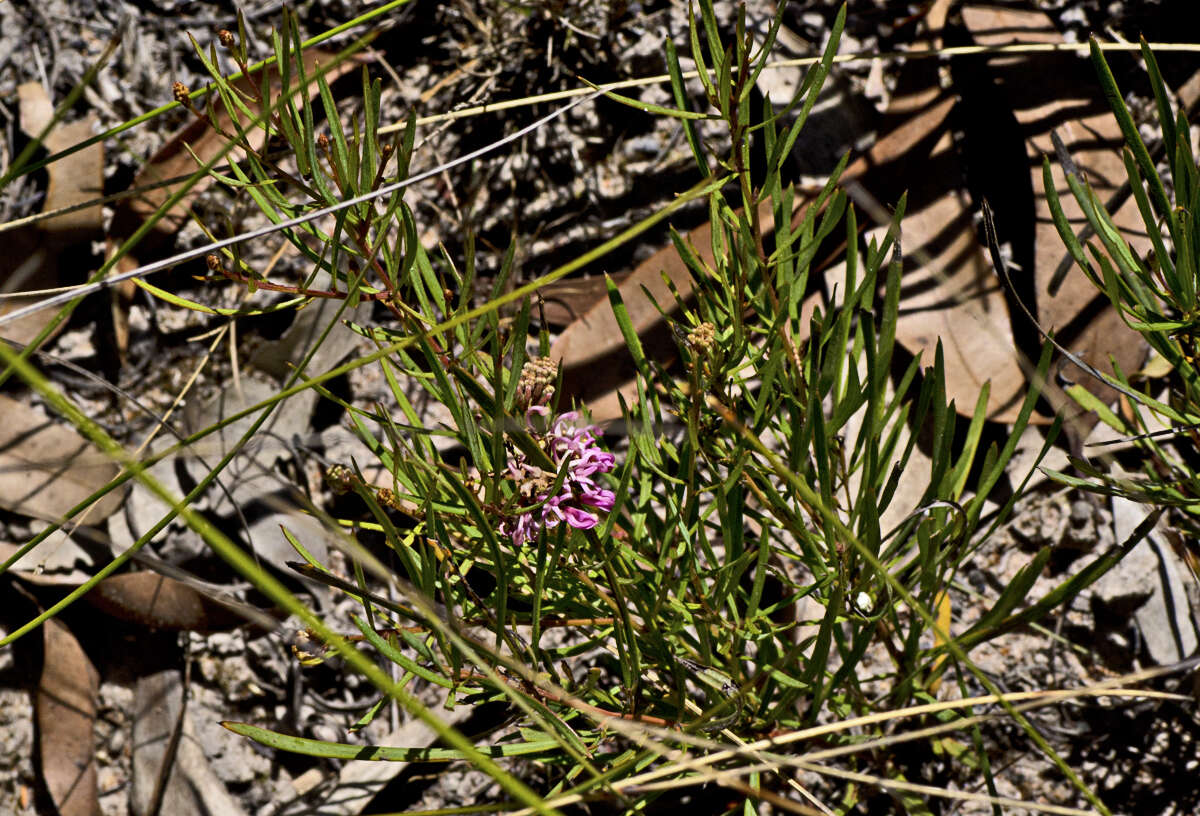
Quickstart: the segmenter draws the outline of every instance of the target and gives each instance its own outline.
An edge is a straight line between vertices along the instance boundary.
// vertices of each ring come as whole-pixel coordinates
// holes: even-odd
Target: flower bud
[[[350,468],[340,465],[334,465],[325,472],[325,481],[335,495],[343,495],[354,491],[355,487],[359,480],[355,473]]]
[[[555,390],[553,385],[557,377],[558,366],[550,357],[535,357],[524,363],[520,374],[516,398],[517,407],[522,413],[527,412],[530,407],[548,405],[552,398]]]

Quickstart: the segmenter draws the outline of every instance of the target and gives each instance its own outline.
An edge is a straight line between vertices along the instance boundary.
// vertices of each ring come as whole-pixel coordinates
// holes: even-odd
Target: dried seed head
[[[227,49],[232,49],[235,44],[235,39],[233,33],[226,29],[220,29],[217,33],[218,40],[223,47]]]
[[[383,161],[385,162],[391,157],[395,150],[394,144],[386,143],[380,147],[380,153]]]
[[[182,83],[177,81],[173,83],[172,89],[175,101],[186,106],[190,105],[189,95],[191,91]]]
[[[711,323],[706,322],[701,324],[687,334],[687,343],[690,349],[698,354],[707,354],[711,348],[715,340],[715,326]]]
[[[222,271],[222,265],[220,257],[215,254],[211,253],[206,256],[206,264],[210,271],[214,272],[218,272]]]
[[[387,488],[378,488],[376,492],[376,497],[380,504],[395,510],[402,510],[403,506],[393,491]]]
[[[319,148],[324,152],[328,152],[330,148],[330,143],[326,134],[322,133],[317,136],[317,143]]]

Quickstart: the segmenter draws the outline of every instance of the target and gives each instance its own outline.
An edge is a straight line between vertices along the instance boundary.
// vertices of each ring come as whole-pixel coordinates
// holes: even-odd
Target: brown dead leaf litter
[[[187,597],[166,609],[143,603],[145,587],[113,585],[96,605],[73,608],[56,624],[0,652],[0,813],[231,814],[364,813],[474,804],[501,796],[488,779],[466,768],[328,762],[267,754],[216,725],[222,719],[245,720],[316,738],[415,745],[424,735],[390,709],[356,735],[346,729],[374,700],[370,689],[331,666],[300,670],[290,652],[290,628],[223,630],[219,612],[248,599],[244,590],[188,530],[173,525],[152,545],[154,579]],[[849,65],[836,72],[795,153],[796,180],[809,188],[846,148],[856,148],[863,191],[886,205],[904,188],[912,193],[905,251],[928,258],[905,274],[943,270],[943,278],[905,277],[915,317],[900,339],[911,353],[930,348],[935,326],[958,355],[950,388],[971,396],[985,378],[1000,382],[992,415],[1002,422],[1020,388],[1006,343],[1028,343],[1028,332],[982,268],[975,219],[981,197],[993,201],[1011,260],[1032,275],[1027,298],[1065,324],[1087,303],[1040,300],[1039,288],[1057,261],[1035,212],[1029,168],[1047,133],[1016,66],[912,61]],[[494,275],[514,232],[519,238],[518,270],[525,280],[543,273],[657,209],[694,181],[692,159],[677,127],[605,101],[585,105],[506,152],[432,179],[410,195],[426,246],[460,259],[468,230],[479,248],[479,275]],[[368,67],[385,82],[385,119],[398,123],[411,105],[428,114],[577,86],[576,75],[598,82],[663,73],[662,39],[669,36],[686,52],[686,7],[681,2],[533,4],[523,17],[502,2],[460,0],[435,6],[413,3],[382,23]],[[155,413],[165,411],[196,368],[201,371],[178,420],[181,430],[267,395],[303,346],[304,326],[287,318],[246,319],[210,353],[219,320],[136,297],[90,298],[44,350],[77,369],[46,362],[45,369],[76,402],[124,443],[136,446],[153,426],[148,415],[85,375],[99,373]],[[0,167],[11,161],[48,103],[58,104],[114,35],[121,47],[60,130],[62,140],[108,128],[168,101],[172,80],[199,88],[205,80],[184,32],[207,47],[219,27],[233,27],[230,8],[216,2],[0,2]],[[1113,574],[1039,629],[1015,630],[971,655],[1002,688],[1013,691],[1080,686],[1196,653],[1196,583],[1173,557],[1170,527],[1157,532]],[[1042,710],[1034,721],[1117,813],[1197,813],[1197,723],[1193,709],[1172,704],[1075,702]],[[1171,40],[1186,3],[1015,2],[997,6],[933,3],[916,15],[881,0],[852,2],[843,53],[1018,37],[1021,32],[1078,41],[1093,31]],[[972,559],[953,595],[953,628],[964,631],[1042,547],[1053,553],[1030,596],[1034,602],[1095,556],[1122,541],[1140,519],[1137,509],[1042,485],[1020,502],[1014,520]],[[296,399],[272,440],[233,466],[224,485],[200,506],[274,564],[291,555],[270,529],[297,523],[295,490],[328,507],[319,472],[324,462],[361,456],[333,411]],[[0,627],[10,632],[154,523],[162,509],[137,490],[87,521],[90,529],[56,541],[0,583]],[[102,143],[102,178],[54,167],[0,191],[0,223],[54,208],[75,196],[126,190],[189,120],[178,111]],[[0,546],[23,542],[68,505],[71,497],[54,489],[19,491],[3,480],[13,473],[52,474],[79,455],[80,438],[50,420],[37,402],[10,386],[26,423],[54,440],[30,462],[30,448],[0,451]],[[41,253],[37,264],[18,265],[27,289],[74,283],[96,265],[100,237],[112,235],[114,212],[95,218],[10,236],[4,264]],[[629,292],[669,265],[661,229],[548,295],[547,316],[556,334],[571,335],[597,295],[596,272],[629,275]],[[1082,806],[1015,727],[1002,720],[984,730],[1000,795],[1069,806]],[[414,170],[430,168],[533,121],[551,109],[542,105],[431,126],[419,133]],[[891,759],[909,781],[972,790],[980,775],[922,742]],[[810,1],[788,9],[779,57],[810,56],[822,43],[836,5]],[[261,225],[247,203],[214,186],[191,202],[197,218],[218,232]],[[235,306],[238,289],[197,284],[185,266],[155,281],[202,303]],[[331,0],[302,4],[299,17],[310,35],[352,17],[359,5]],[[300,263],[267,240],[245,255],[284,280]],[[363,371],[338,387],[364,406],[388,398],[385,384]],[[349,632],[352,603],[308,587],[314,605]],[[700,790],[656,806],[659,812],[721,808],[722,798]],[[259,39],[279,17],[279,3],[257,2],[242,7]],[[164,464],[161,475],[182,486],[205,471],[201,460]],[[800,74],[768,71],[759,90],[782,99]],[[178,250],[200,245],[203,231],[186,221],[166,240]],[[1086,65],[1052,94],[1087,100]],[[474,734],[502,723],[504,712],[482,711],[459,726]],[[334,86],[349,117],[357,82],[352,73]],[[1114,57],[1122,87],[1140,88],[1133,62]],[[890,812],[887,798],[864,790],[861,814]],[[1106,337],[1103,322],[1078,324],[1081,347]],[[72,490],[102,478],[100,466],[71,471]],[[1190,66],[1164,57],[1169,82],[1184,86]],[[680,231],[702,227],[703,206],[672,220]],[[762,2],[747,4],[751,23],[762,28],[774,9]],[[329,350],[330,366],[356,350],[352,338]],[[670,103],[666,87],[639,91],[649,103]],[[931,805],[935,813],[984,813],[979,807]],[[981,314],[998,334],[967,332]],[[530,762],[519,773],[532,781],[544,772]],[[341,554],[329,548],[331,566],[346,571]],[[1036,452],[1041,438],[1033,431],[1022,449]],[[819,793],[833,794],[822,780],[805,780]],[[75,699],[67,717],[53,707]],[[954,223],[951,242],[938,230]]]

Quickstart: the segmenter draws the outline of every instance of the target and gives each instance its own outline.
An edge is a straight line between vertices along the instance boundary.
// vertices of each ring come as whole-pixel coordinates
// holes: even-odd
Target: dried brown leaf
[[[971,415],[983,384],[990,381],[987,417],[1001,423],[1015,420],[1025,392],[1025,381],[1014,346],[1010,318],[1004,294],[975,232],[970,203],[958,184],[964,172],[953,146],[950,119],[957,100],[941,91],[935,65],[927,59],[906,63],[888,109],[888,118],[899,123],[869,151],[866,162],[873,170],[864,180],[878,201],[893,201],[906,189],[909,204],[901,227],[905,260],[896,341],[930,365],[939,339],[943,346],[947,395],[960,413]],[[949,2],[938,0],[927,15],[928,40],[913,47],[939,47]]]
[[[43,625],[44,659],[36,697],[36,709],[42,777],[60,816],[98,816],[100,809],[97,790],[97,770],[94,753],[93,726],[96,715],[96,698],[99,687],[98,673],[72,633],[60,620],[52,618]]]
[[[923,179],[911,179],[909,194],[910,208],[903,221],[902,231],[905,260],[896,340],[927,365],[933,362],[936,345],[940,340],[944,353],[947,397],[954,400],[957,411],[970,415],[984,383],[991,382],[986,416],[997,423],[1014,421],[1025,392],[1025,378],[1017,361],[1006,300],[975,233],[971,209],[963,191],[939,179],[960,177],[954,172],[957,162],[946,121],[954,102],[945,98],[915,117],[937,137],[925,161],[939,170]],[[877,156],[880,161],[905,163],[904,155]]]
[[[174,579],[148,570],[107,577],[85,596],[94,607],[118,619],[144,625],[153,629],[190,630],[204,633],[232,628],[246,622],[245,618],[233,610],[230,604],[219,602],[209,595]]]
[[[1141,336],[1126,326],[1104,296],[1072,262],[1052,220],[1043,185],[1042,156],[1049,155],[1056,189],[1066,214],[1078,235],[1087,222],[1068,188],[1051,141],[1051,133],[1056,131],[1101,200],[1113,202],[1112,217],[1136,253],[1143,254],[1151,247],[1132,195],[1118,196],[1126,175],[1120,155],[1122,134],[1086,61],[1065,52],[989,58],[987,65],[1010,105],[1024,141],[1034,193],[1034,267],[1038,320],[1043,330],[1055,332],[1058,341],[1099,369],[1111,374],[1110,355],[1127,371],[1138,370],[1148,350]],[[1048,17],[1038,11],[969,6],[963,8],[963,21],[979,45],[1004,45],[1016,43],[1059,43],[1064,41]],[[1074,377],[1108,403],[1115,399],[1116,391],[1077,372]],[[1069,269],[1059,291],[1050,293],[1049,283],[1059,269]],[[1050,397],[1053,404],[1069,413],[1080,413],[1075,404]]]
[[[213,770],[211,761],[197,735],[192,717],[184,707],[185,681],[176,667],[144,675],[137,682],[134,699],[133,750],[132,755],[133,775],[130,796],[130,809],[134,816],[148,816],[154,811],[160,816],[241,816],[245,813]],[[177,729],[181,729],[179,740],[172,739]]]
[[[81,541],[80,530],[73,536],[59,529],[22,556],[8,569],[27,583],[44,586],[76,587],[89,580],[102,563],[106,563],[112,556],[111,550],[88,541]],[[0,561],[5,561],[22,549],[23,544],[0,540]],[[34,532],[41,532],[41,526],[34,524]]]
[[[975,234],[969,204],[953,182],[963,175],[954,154],[948,121],[955,101],[941,94],[927,60],[906,75],[890,106],[886,135],[844,171],[842,184],[869,183],[877,200],[892,201],[907,188],[911,203],[902,228],[907,258],[897,338],[908,351],[932,362],[934,348],[940,338],[944,350],[948,393],[959,411],[970,415],[984,382],[992,382],[987,412],[994,421],[1014,420],[1024,394],[1025,378],[1017,361],[1005,299]],[[564,364],[564,392],[588,399],[595,418],[603,420],[619,416],[618,394],[631,397],[629,360],[606,297],[601,296],[589,311],[564,331],[550,353]],[[675,351],[665,322],[640,291],[644,284],[664,307],[674,303],[661,277],[664,271],[682,293],[691,294],[690,278],[673,247],[667,247],[639,266],[619,289],[649,356],[667,364]],[[704,261],[711,264],[710,224],[702,224],[687,237]],[[928,13],[930,27],[939,33],[948,3],[941,0]],[[797,195],[796,218],[808,201]],[[913,167],[923,168],[920,176],[914,178]]]
[[[571,278],[560,280],[539,289],[539,294],[543,302],[542,309],[547,325],[554,327],[565,327],[584,316],[597,302],[607,298],[605,280],[600,275],[586,278]],[[631,276],[629,272],[611,274],[612,278],[619,286]]]
[[[587,402],[592,419],[597,422],[608,422],[621,417],[621,398],[628,404],[636,398],[633,365],[610,304],[606,289],[602,287],[587,312],[571,322],[551,347],[550,356],[563,365],[563,395]],[[667,368],[675,361],[676,349],[669,326],[658,309],[675,315],[677,308],[672,286],[687,303],[694,298],[691,274],[672,244],[658,251],[624,278],[617,288],[647,356]],[[711,222],[705,222],[683,236],[697,258],[706,266],[712,266]],[[768,236],[773,232],[772,202],[768,199],[759,205],[759,217]],[[798,195],[793,213],[793,226],[802,218],[809,199]],[[805,312],[811,312],[815,301],[811,296],[803,305]]]
[[[5,418],[0,424],[0,508],[47,521],[59,521],[67,511],[112,480],[118,474],[118,466],[72,428],[57,423],[22,402],[0,395],[0,415]],[[89,520],[94,523],[104,519],[120,506],[125,492],[115,489],[96,502],[89,513]]]
[[[135,178],[134,187],[150,186],[173,179],[186,178],[197,170],[196,158],[207,163],[226,150],[227,140],[223,134],[237,131],[223,104],[216,104],[219,131],[213,129],[207,121],[194,118],[171,138],[147,163]],[[182,181],[140,192],[117,205],[110,231],[111,238],[126,239],[178,190]],[[209,176],[199,180],[189,191],[154,227],[153,231],[141,244],[142,250],[151,250],[166,237],[174,235],[188,220],[190,206],[199,195],[213,183]],[[330,65],[335,58],[334,54],[313,48],[304,52],[305,75],[312,77],[319,69],[319,65]],[[261,76],[256,73],[232,83],[234,87],[253,97],[257,95]],[[361,63],[362,59],[351,58],[324,73],[329,84]],[[282,89],[278,70],[271,66],[268,70],[273,97]],[[313,98],[319,93],[315,82],[296,94],[296,103],[300,103],[302,92]],[[247,126],[250,121],[241,115],[241,126]],[[231,159],[239,155],[236,150],[229,154]],[[203,102],[196,105],[203,110]]]
[[[58,251],[44,240],[41,231],[33,225],[16,229],[5,235],[6,250],[0,257],[0,290],[5,293],[56,288],[60,282],[58,271]],[[30,343],[48,323],[53,314],[47,310],[6,323],[0,331],[0,336],[22,344]],[[30,305],[41,298],[37,296],[6,298],[0,301],[0,316]]]
[[[73,245],[99,235],[102,224],[102,209],[95,205],[11,231],[5,238],[5,252],[0,255],[0,285],[5,293],[58,287],[65,280],[60,273],[59,263],[61,254]],[[102,196],[104,155],[102,143],[98,143],[52,163],[47,167],[48,185],[42,211],[47,212],[84,203]],[[34,140],[53,119],[53,107],[44,88],[38,83],[24,83],[18,89],[21,127],[26,136]],[[46,135],[43,145],[47,152],[56,154],[92,136],[97,117],[91,114],[81,120],[57,126]],[[2,337],[27,344],[39,334],[53,316],[51,311],[31,315],[5,325]],[[0,315],[22,308],[35,301],[35,297],[0,300]]]
[[[623,394],[627,401],[636,393],[632,385],[633,368],[631,360],[605,290],[601,289],[590,308],[563,331],[551,347],[550,356],[563,366],[562,393],[588,402],[593,421],[604,422],[621,417],[617,394]],[[673,246],[667,246],[641,263],[618,287],[633,327],[639,336],[647,356],[666,366],[674,360],[675,348],[670,329],[654,304],[673,312],[675,302],[671,285],[687,298],[692,296],[691,274]],[[688,233],[685,238],[705,264],[713,264],[711,248],[711,222],[706,222]],[[768,201],[763,208],[768,217],[770,213]]]
[[[102,196],[104,156],[102,143],[97,143],[60,159],[47,166],[48,186],[42,211],[46,212],[86,203]],[[99,234],[102,221],[102,208],[98,205],[53,217],[39,223],[40,230],[63,243],[86,239]],[[42,85],[38,83],[25,83],[18,87],[22,130],[29,138],[35,138],[52,121],[53,107]],[[48,153],[56,153],[67,149],[93,136],[99,122],[94,113],[71,123],[60,123],[46,135],[43,144]]]

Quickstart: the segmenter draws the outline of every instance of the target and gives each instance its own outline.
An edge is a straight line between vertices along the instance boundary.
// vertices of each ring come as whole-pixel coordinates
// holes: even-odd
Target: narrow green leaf
[[[813,74],[813,81],[800,113],[783,143],[782,155],[789,155],[819,96],[820,91],[829,73],[846,20],[847,4],[843,3],[835,20],[828,43],[819,63],[809,69]]]
[[[676,49],[672,41],[667,37],[665,44],[668,72],[671,82],[671,87],[676,109],[690,112],[691,108],[688,100]],[[704,154],[694,121],[685,118],[680,120],[686,139],[701,173],[706,177],[711,175],[712,171],[705,158]]]
[[[610,276],[606,274],[605,279],[606,288],[612,309],[623,338],[637,368],[642,377],[649,381],[652,375],[640,340],[634,328],[618,287]]]
[[[1153,201],[1158,212],[1165,214],[1172,210],[1161,179],[1126,105],[1097,40],[1094,35],[1089,38],[1089,47],[1092,61],[1103,91],[1121,130],[1127,145],[1134,155],[1141,173],[1148,183]],[[1177,237],[1172,231],[1172,239],[1177,241]]]
[[[1168,157],[1173,157],[1176,151],[1177,133],[1166,86],[1156,60],[1149,46],[1144,37],[1139,37],[1139,48],[1145,63],[1156,105],[1157,113],[1163,136],[1163,146]]]
[[[715,106],[717,97],[700,42],[697,23],[698,17],[695,11],[693,0],[689,0],[689,37],[692,56],[697,68],[698,75],[709,101]],[[706,0],[701,0],[702,4]]]
[[[671,108],[647,102],[610,91],[603,92],[607,98],[647,114],[682,120],[713,120],[717,118],[715,115],[702,113],[679,108]],[[591,82],[585,78],[581,78],[583,82],[595,90],[602,90],[600,86]]]
[[[973,645],[994,635],[988,631],[993,630],[1003,621],[1008,618],[1014,609],[1025,600],[1034,584],[1041,575],[1051,555],[1051,547],[1042,547],[1028,565],[1022,568],[1018,572],[1006,585],[1000,596],[972,627],[959,637],[960,645],[967,650]]]
[[[359,746],[292,736],[245,723],[232,721],[224,721],[220,724],[227,729],[267,747],[294,753],[331,759],[406,762],[445,762],[469,760],[470,756],[457,749],[425,747]],[[560,750],[560,745],[556,740],[549,739],[540,741],[476,747],[478,753],[490,758],[534,755]]]
[[[1077,596],[1115,566],[1139,543],[1152,531],[1166,508],[1160,508],[1151,512],[1137,527],[1126,541],[1109,549],[1028,608],[1002,621],[988,620],[988,628],[981,627],[983,620],[957,639],[964,650],[968,650],[984,641],[1037,621],[1053,610]],[[1048,469],[1046,472],[1056,478],[1062,475]],[[1031,563],[1021,573],[1033,567]],[[1046,552],[1048,547],[1038,553]]]

